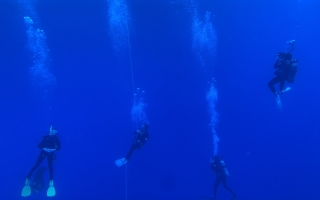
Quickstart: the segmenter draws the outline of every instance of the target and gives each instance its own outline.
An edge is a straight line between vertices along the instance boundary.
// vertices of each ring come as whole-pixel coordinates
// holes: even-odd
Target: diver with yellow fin
[[[55,152],[59,150],[60,150],[61,147],[60,138],[56,129],[51,125],[50,127],[50,131],[47,135],[43,137],[42,141],[38,144],[38,148],[42,149],[35,164],[30,171],[25,181],[25,185],[22,191],[21,196],[26,197],[31,195],[30,180],[31,176],[40,165],[45,158],[46,156],[48,161],[49,177],[49,187],[47,191],[47,197],[51,197],[55,196],[56,192],[54,187],[53,178],[53,161],[55,160],[56,156]]]
[[[276,62],[274,65],[274,69],[277,69],[274,73],[275,77],[270,80],[268,84],[268,86],[273,93],[274,94],[275,94],[278,99],[279,95],[279,94],[283,94],[285,92],[290,90],[292,88],[288,87],[284,89],[285,82],[293,83],[294,81],[295,76],[298,70],[298,61],[297,59],[293,59],[292,56],[291,52],[295,50],[294,49],[295,40],[291,40],[287,42],[287,46],[286,51],[278,53]],[[280,83],[280,90],[278,93],[276,90],[274,86],[274,85],[278,83]]]
[[[148,131],[149,125],[145,123],[146,124],[143,124],[141,128],[135,132],[135,137],[130,149],[126,157],[124,158],[119,159],[115,161],[116,166],[119,167],[120,167],[128,162],[132,155],[134,151],[134,150],[142,148],[149,138],[149,133]]]

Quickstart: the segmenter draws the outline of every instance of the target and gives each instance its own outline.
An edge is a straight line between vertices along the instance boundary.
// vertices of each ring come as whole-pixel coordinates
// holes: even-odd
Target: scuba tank
[[[225,162],[222,160],[220,160],[220,164],[223,169],[224,175],[229,176],[229,173],[225,165]]]
[[[298,69],[298,60],[294,59],[291,62],[290,70],[289,70],[287,78],[287,82],[292,83],[294,82],[294,79]],[[296,41],[297,40],[291,40],[287,42],[287,47],[285,53],[290,54],[293,50],[294,52],[294,45]]]
[[[287,80],[287,82],[292,83],[294,82],[294,79],[296,74],[298,70],[298,60],[292,60],[292,61],[288,75]]]

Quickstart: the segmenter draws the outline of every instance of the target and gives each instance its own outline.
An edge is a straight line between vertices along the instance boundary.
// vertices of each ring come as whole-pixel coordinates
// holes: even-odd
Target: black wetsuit
[[[30,171],[27,177],[29,180],[30,178],[34,172],[39,166],[44,159],[46,157],[47,157],[50,180],[53,180],[53,162],[55,158],[55,152],[48,152],[44,150],[43,149],[44,148],[60,150],[61,146],[59,138],[58,139],[57,135],[47,135],[43,137],[42,141],[38,144],[38,148],[42,149],[41,150],[41,151],[35,164]]]
[[[275,77],[269,81],[268,85],[271,91],[275,94],[276,94],[276,90],[274,86],[276,83],[280,83],[280,90],[281,92],[284,88],[285,82],[287,79],[290,72],[290,70],[292,62],[291,60],[277,60],[275,64],[274,63],[274,68],[277,69],[274,73],[277,76]]]
[[[214,195],[213,200],[216,200],[217,195],[217,191],[220,184],[222,183],[225,189],[229,191],[233,196],[233,200],[234,199],[237,197],[235,193],[227,186],[227,176],[224,171],[225,166],[222,166],[220,162],[222,160],[218,159],[220,160],[215,159],[214,162],[211,163],[210,168],[215,172],[216,176],[216,178],[214,186]]]
[[[134,133],[136,134],[133,144],[132,143],[131,147],[125,159],[126,159],[128,162],[131,157],[133,152],[133,151],[137,149],[141,149],[141,147],[145,144],[149,137],[149,135],[148,130],[139,130]]]

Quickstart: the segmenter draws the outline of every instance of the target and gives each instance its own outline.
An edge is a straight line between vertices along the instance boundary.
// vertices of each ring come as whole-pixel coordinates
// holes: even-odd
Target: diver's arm
[[[144,144],[149,138],[149,133],[147,132],[145,132],[141,135],[137,135],[139,136],[138,139],[139,140]]]
[[[54,150],[60,150],[61,148],[61,144],[59,139],[58,138],[56,139],[57,141],[56,149]]]
[[[214,170],[214,163],[211,163],[210,165],[210,169],[213,170]]]
[[[281,61],[279,60],[277,60],[274,65],[274,67],[275,69],[280,68],[281,65]]]
[[[44,145],[45,137],[47,136],[44,136],[41,141],[37,146],[37,147],[41,149],[45,148],[45,143]]]
[[[149,133],[150,132],[146,131],[145,136],[145,137],[146,142],[149,138]]]

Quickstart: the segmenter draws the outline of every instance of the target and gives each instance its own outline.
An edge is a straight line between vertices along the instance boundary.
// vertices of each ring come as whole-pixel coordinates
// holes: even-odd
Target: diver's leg
[[[228,191],[233,195],[233,199],[234,199],[238,196],[227,186],[227,178],[225,175],[222,179],[222,181],[224,188]]]
[[[214,188],[214,195],[213,200],[216,200],[217,196],[218,185],[219,186],[221,182],[221,177],[219,176],[217,176],[215,181]]]
[[[49,180],[53,180],[53,167],[54,153],[49,153],[47,156],[48,163],[49,175]]]
[[[133,143],[126,157],[125,156],[126,161],[130,161],[129,160],[131,157],[135,149],[137,148],[136,143]]]
[[[275,94],[276,94],[276,90],[274,86],[274,84],[278,83],[279,81],[280,83],[279,77],[275,76],[277,77],[275,77],[269,81],[268,85],[271,91]]]
[[[56,192],[54,187],[53,176],[53,167],[54,153],[52,152],[50,153],[48,153],[47,156],[49,172],[49,187],[47,191],[47,195],[48,197],[52,197],[56,195]]]
[[[46,155],[46,153],[42,150],[39,155],[37,160],[35,164],[32,168],[27,176],[27,177],[29,180],[35,170],[37,169],[45,157]]]

